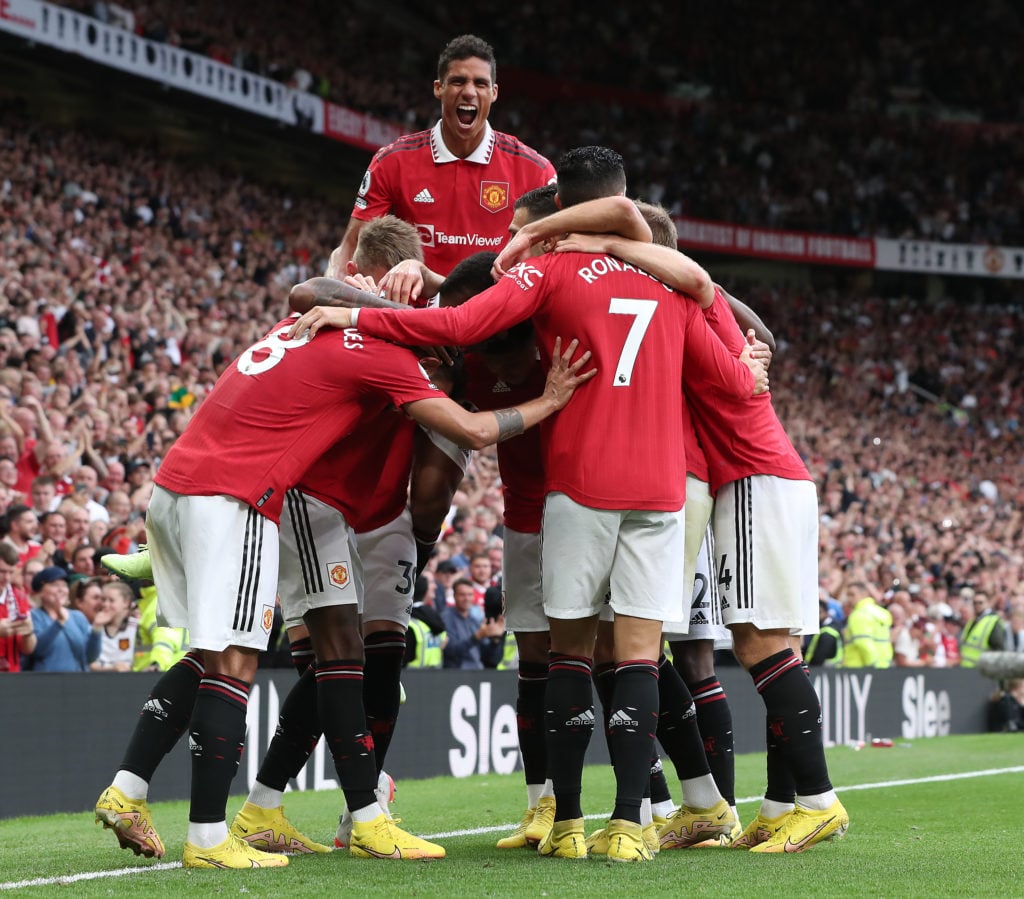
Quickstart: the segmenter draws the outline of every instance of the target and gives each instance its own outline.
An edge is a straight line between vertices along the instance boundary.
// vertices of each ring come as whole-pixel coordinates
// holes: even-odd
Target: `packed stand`
[[[188,169],[140,149],[80,133],[35,127],[7,110],[0,133],[0,247],[0,503],[4,512],[5,541],[15,549],[6,621],[23,620],[41,601],[32,579],[55,567],[37,586],[73,596],[78,575],[96,577],[98,552],[129,550],[141,542],[153,471],[225,364],[280,318],[287,287],[321,270],[340,233],[336,210],[208,169]],[[985,593],[1007,626],[1009,644],[1023,649],[1021,518],[1024,467],[1018,415],[1024,401],[1019,359],[1020,307],[976,304],[955,310],[951,302],[851,297],[831,292],[732,285],[767,321],[780,342],[771,374],[778,411],[820,486],[822,502],[822,596],[842,604],[855,580],[882,604],[903,606],[909,623],[923,619],[925,638],[955,634],[972,615],[963,588]],[[430,567],[435,605],[454,604],[453,582],[464,576],[473,586],[475,607],[500,572],[502,499],[494,457],[478,453],[453,506],[446,535]],[[937,665],[938,651],[925,648],[923,661]],[[84,669],[101,657],[86,646]],[[5,622],[0,639],[13,636]]]
[[[758,7],[660,4],[636,18],[626,6],[587,30],[575,25],[590,9],[576,3],[541,22],[536,10],[488,9],[489,36],[498,51],[500,95],[494,122],[553,159],[565,147],[590,142],[616,146],[628,159],[631,191],[680,215],[747,225],[861,236],[1024,246],[1020,172],[1024,158],[1020,130],[1024,112],[1016,86],[1024,28],[1019,10],[1009,4],[993,4],[969,17],[941,17],[917,0],[907,0],[865,17],[857,6],[830,11],[827,23],[808,0],[784,18]],[[86,1],[65,4],[160,41],[167,41],[417,130],[432,125],[436,110],[426,89],[437,49],[449,35],[476,28],[482,11],[397,9],[388,17],[344,13],[334,4],[311,3],[298,15],[293,6],[237,4],[176,4],[157,0],[136,6]],[[399,24],[407,25],[398,49],[390,36]],[[337,52],[341,38],[354,52]]]

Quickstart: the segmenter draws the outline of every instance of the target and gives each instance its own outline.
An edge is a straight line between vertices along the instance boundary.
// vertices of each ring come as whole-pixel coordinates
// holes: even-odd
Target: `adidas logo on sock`
[[[414,203],[433,204],[435,201],[428,189],[424,188],[414,196],[413,201]]]
[[[567,720],[564,724],[569,727],[580,726],[589,726],[593,727],[595,722],[595,716],[593,710],[589,709],[584,712]]]
[[[633,719],[627,714],[625,710],[618,710],[610,716],[608,724],[609,728],[617,726],[638,727],[638,721]]]
[[[167,718],[167,712],[158,699],[148,699],[142,708],[143,713],[147,711],[161,718]]]
[[[510,392],[510,388],[504,381],[500,380],[492,387],[492,393],[503,393]]]

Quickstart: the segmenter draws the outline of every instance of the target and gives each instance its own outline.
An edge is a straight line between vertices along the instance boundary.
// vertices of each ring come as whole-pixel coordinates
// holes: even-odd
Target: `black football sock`
[[[310,638],[307,636],[290,641],[290,652],[293,665],[300,676],[315,664],[315,656]]]
[[[703,776],[710,772],[697,722],[696,712],[693,699],[677,669],[670,661],[662,657],[658,682],[659,698],[659,717],[657,727],[657,737],[666,754],[674,765],[678,779],[684,781]]]
[[[383,769],[385,758],[392,739],[399,713],[401,689],[400,680],[406,644],[405,634],[398,631],[382,631],[369,634],[364,638],[364,651],[365,659],[363,700],[369,731],[373,735],[375,762],[378,775]]]
[[[237,771],[244,743],[246,711],[250,687],[248,683],[223,674],[206,674],[200,682],[189,729],[192,760],[191,800],[189,821],[195,823],[215,823],[224,821],[226,816],[226,804],[233,779]]]
[[[523,760],[525,783],[530,784],[543,784],[547,776],[547,758],[544,728],[544,700],[548,676],[548,666],[542,663],[521,662],[518,675],[518,691],[516,707],[519,744]]]
[[[640,804],[650,781],[650,763],[658,721],[659,694],[658,689],[658,666],[656,661],[641,659],[620,662],[616,667],[609,725],[609,742],[614,747],[613,756],[616,781],[616,799],[611,818],[640,823]]]
[[[281,708],[276,731],[260,767],[257,777],[258,782],[269,788],[283,792],[289,780],[299,773],[313,751],[322,733],[317,705],[315,671],[313,667],[308,667],[287,695]]]
[[[735,806],[735,766],[734,739],[731,710],[726,693],[716,675],[687,685],[693,697],[699,730],[704,744],[705,755],[713,778],[720,792],[730,806]]]
[[[664,773],[662,761],[659,755],[655,754],[651,760],[650,769],[649,785],[644,797],[650,796],[653,805],[672,801],[666,777]]]
[[[610,758],[614,764],[608,724],[614,686],[615,662],[601,664],[595,667],[593,673],[594,688],[601,706],[603,731],[608,749]]]
[[[333,756],[336,771],[350,811],[361,809],[377,801],[374,791],[377,781],[373,737],[367,728],[365,711],[363,705],[363,666],[361,660],[334,660],[316,663],[316,690],[319,714],[327,744]]]
[[[796,794],[815,795],[830,791],[832,787],[828,774],[823,745],[820,702],[809,679],[802,669],[802,662],[790,648],[769,657],[751,668],[750,673],[766,707],[768,731],[795,784]]]
[[[204,672],[203,662],[197,653],[188,653],[161,676],[144,704],[126,750],[120,769],[131,772],[147,782],[151,781],[156,769],[164,757],[173,747],[187,728],[192,715],[200,681]]]
[[[549,670],[545,700],[544,722],[549,773],[552,779],[556,803],[556,820],[565,820],[582,817],[580,800],[582,773],[586,751],[593,733],[595,721],[590,659],[551,652],[549,656]]]

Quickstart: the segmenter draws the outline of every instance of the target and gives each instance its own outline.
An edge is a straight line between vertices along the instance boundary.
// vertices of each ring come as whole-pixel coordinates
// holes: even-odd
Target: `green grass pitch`
[[[760,856],[738,851],[707,849],[664,852],[649,864],[619,865],[596,859],[574,862],[545,859],[527,850],[498,851],[493,843],[519,819],[526,800],[521,774],[402,781],[392,810],[408,829],[443,843],[449,857],[434,862],[398,862],[354,859],[343,853],[293,858],[288,868],[239,872],[186,871],[177,866],[186,830],[186,803],[154,804],[155,823],[169,850],[163,863],[142,860],[119,848],[113,835],[94,824],[91,812],[0,821],[0,893],[30,897],[184,896],[311,897],[323,896],[516,897],[722,896],[727,897],[857,897],[1024,896],[1024,865],[1020,862],[1024,825],[1024,740],[1017,734],[950,737],[897,743],[894,748],[830,749],[831,776],[852,818],[847,837],[793,856]],[[331,843],[341,798],[334,792],[287,793],[285,805],[289,817],[311,837]],[[584,809],[595,829],[613,802],[613,779],[609,768],[591,766],[584,774]],[[737,758],[737,793],[744,823],[754,812],[763,784],[764,757],[748,754]],[[244,798],[233,797],[228,808],[229,822]]]

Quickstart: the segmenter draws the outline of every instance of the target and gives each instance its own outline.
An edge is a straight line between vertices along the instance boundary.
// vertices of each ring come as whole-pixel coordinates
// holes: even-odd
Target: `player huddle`
[[[151,857],[165,854],[145,798],[158,762],[187,729],[193,761],[192,795],[183,863],[190,867],[282,866],[289,851],[326,852],[283,815],[282,793],[323,733],[346,800],[334,845],[365,858],[441,858],[445,849],[402,830],[389,813],[385,755],[395,727],[414,577],[427,561],[471,449],[496,443],[505,499],[504,614],[519,652],[518,723],[528,810],[499,848],[535,847],[545,857],[649,861],[658,850],[723,844],[756,852],[793,852],[844,833],[849,820],[827,777],[818,701],[799,656],[799,635],[817,629],[817,504],[814,484],[771,408],[764,347],[736,323],[760,325],[676,247],[674,229],[662,210],[627,201],[623,159],[605,147],[583,147],[563,154],[556,173],[548,161],[486,121],[497,90],[493,52],[481,39],[463,35],[444,48],[434,86],[442,117],[432,130],[404,137],[376,154],[362,183],[350,226],[327,274],[291,291],[297,310],[229,366],[160,467],[147,522],[150,559],[162,611],[171,625],[189,628],[192,652],[158,681],[96,814],[126,848]],[[728,636],[766,704],[769,787],[757,817],[744,829],[735,816],[727,703],[709,662],[714,640]],[[279,596],[299,675],[246,804],[229,829],[224,810],[244,739],[246,700]],[[608,825],[588,837],[583,832],[580,776],[595,723],[595,684],[616,777],[616,799]],[[684,797],[677,810],[669,799],[655,749],[656,735],[678,772]],[[441,308],[394,310],[382,294],[420,306],[436,294]],[[513,233],[501,254],[463,254]],[[470,412],[444,392],[473,402]],[[661,651],[672,638],[672,662]]]

